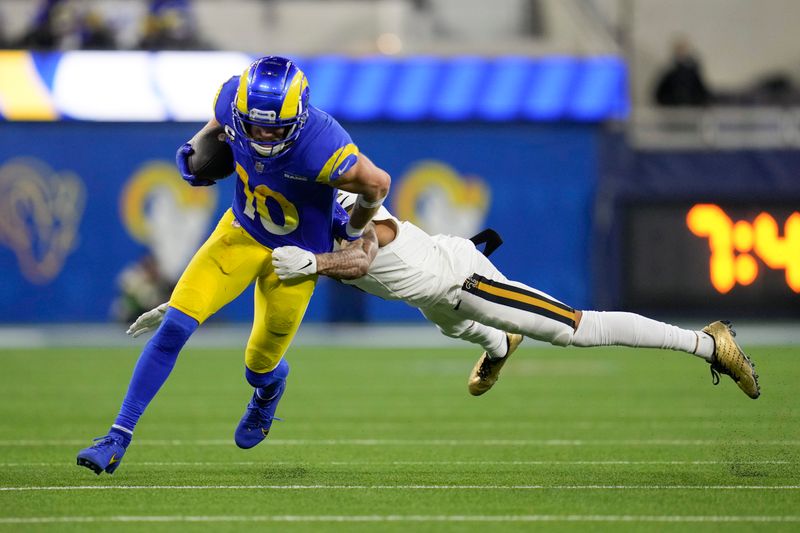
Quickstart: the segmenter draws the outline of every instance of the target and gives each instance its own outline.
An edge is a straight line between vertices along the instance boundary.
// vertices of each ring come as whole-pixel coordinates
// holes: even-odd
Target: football
[[[222,127],[202,134],[193,139],[192,144],[193,151],[188,157],[188,164],[190,172],[199,178],[214,180],[222,179],[232,174],[235,169],[235,164],[232,149],[225,141],[225,134]]]

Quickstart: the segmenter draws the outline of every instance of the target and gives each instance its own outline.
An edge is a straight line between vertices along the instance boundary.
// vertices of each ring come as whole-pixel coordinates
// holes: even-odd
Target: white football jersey
[[[374,217],[374,220],[390,219],[396,222],[398,230],[395,240],[380,249],[365,276],[344,282],[356,286],[369,293],[388,300],[402,300],[412,306],[423,308],[445,301],[456,304],[456,292],[471,273],[471,256],[476,251],[471,241],[458,237],[442,235],[431,236],[410,222],[398,220],[384,209],[387,218]]]
[[[388,300],[402,300],[414,307],[424,308],[445,302],[456,304],[458,291],[466,279],[474,272],[476,267],[474,258],[479,255],[472,242],[464,238],[446,235],[430,235],[410,222],[397,219],[383,205],[373,217],[374,221],[393,221],[398,233],[393,241],[379,250],[366,275],[354,280],[343,280],[344,283],[353,285],[369,293]],[[354,204],[357,195],[339,190],[338,200],[346,209]]]

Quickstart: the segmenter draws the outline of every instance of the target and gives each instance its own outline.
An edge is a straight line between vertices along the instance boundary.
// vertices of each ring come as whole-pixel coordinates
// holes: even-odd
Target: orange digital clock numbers
[[[716,204],[697,204],[691,208],[686,217],[687,226],[694,235],[708,239],[711,254],[710,261],[710,273],[711,283],[717,291],[724,294],[729,292],[737,283],[745,286],[753,283],[758,276],[759,268],[756,256],[770,269],[785,269],[786,284],[796,293],[800,293],[800,213],[794,212],[789,216],[784,225],[782,238],[780,234],[778,224],[773,216],[765,212],[758,214],[752,222],[742,220],[735,222]]]

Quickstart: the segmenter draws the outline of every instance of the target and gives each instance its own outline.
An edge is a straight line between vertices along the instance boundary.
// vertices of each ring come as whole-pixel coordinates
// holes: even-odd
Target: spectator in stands
[[[95,10],[89,10],[83,16],[81,28],[81,48],[88,50],[109,50],[117,48],[117,44],[113,29],[99,12]]]
[[[192,8],[191,0],[151,0],[148,12],[145,21],[144,34],[137,48],[148,50],[201,50],[212,48],[200,37],[197,23]]]
[[[672,45],[672,61],[668,68],[661,74],[655,89],[655,99],[657,104],[664,106],[704,106],[712,103],[712,96],[705,83],[701,65],[687,39],[683,38],[677,38]]]
[[[41,3],[29,27],[15,45],[20,48],[43,49],[47,50],[57,48],[57,38],[54,31],[55,9],[62,3],[61,0],[44,0]]]
[[[74,0],[43,0],[28,29],[19,40],[15,43],[16,47],[39,50],[111,49],[117,48],[113,33],[99,13]]]
[[[768,74],[757,80],[754,86],[745,93],[744,99],[745,103],[758,106],[795,106],[800,105],[800,89],[793,80],[790,73],[777,71]]]

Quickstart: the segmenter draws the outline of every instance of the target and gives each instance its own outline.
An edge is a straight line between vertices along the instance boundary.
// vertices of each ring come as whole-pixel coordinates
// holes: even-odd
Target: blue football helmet
[[[267,56],[259,59],[252,63],[241,76],[235,98],[232,104],[232,112],[235,132],[241,145],[246,147],[255,158],[271,158],[286,152],[297,139],[308,117],[309,88],[306,76],[290,59],[274,56]],[[278,133],[264,135],[264,131]]]

